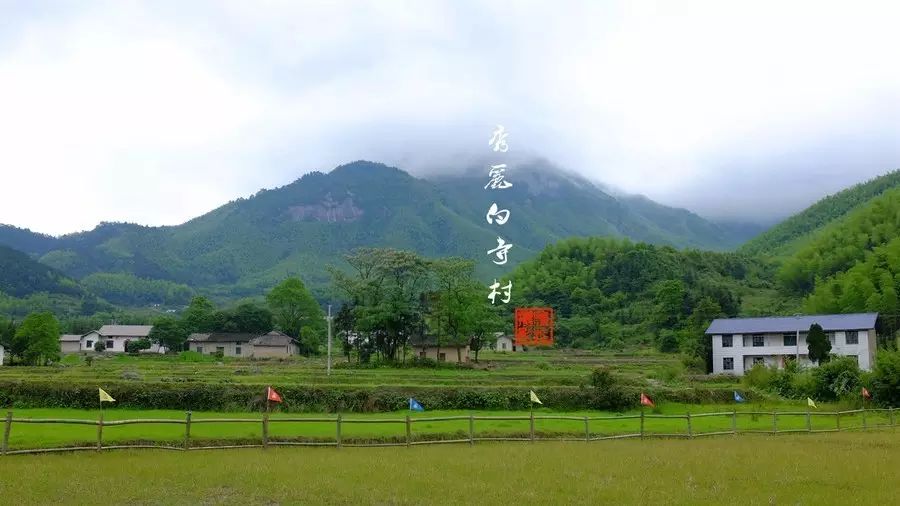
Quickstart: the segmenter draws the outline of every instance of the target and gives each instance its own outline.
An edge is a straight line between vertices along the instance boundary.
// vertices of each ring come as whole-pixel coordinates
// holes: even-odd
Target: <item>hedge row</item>
[[[413,397],[430,410],[527,410],[529,406],[528,388],[499,387],[413,387],[405,388],[382,386],[363,388],[318,387],[296,385],[276,387],[285,401],[278,409],[291,412],[380,412],[407,409],[409,397]],[[205,411],[257,411],[263,408],[265,386],[238,384],[180,384],[119,381],[104,384],[103,388],[116,399],[116,406],[138,409],[171,409]],[[92,409],[99,406],[97,384],[48,381],[0,381],[0,406],[7,408],[29,408],[48,407]],[[546,407],[561,410],[619,410],[637,406],[640,390],[633,387],[619,387],[606,391],[588,387],[544,387],[537,392]],[[693,403],[719,403],[731,401],[731,390],[695,389],[663,389],[646,391],[658,401]]]

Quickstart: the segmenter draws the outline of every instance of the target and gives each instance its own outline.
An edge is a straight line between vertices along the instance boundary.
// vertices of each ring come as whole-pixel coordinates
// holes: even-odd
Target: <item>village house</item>
[[[757,364],[782,368],[791,360],[801,365],[811,365],[808,355],[807,333],[813,324],[820,325],[826,333],[832,346],[831,354],[854,357],[862,370],[871,370],[876,346],[876,325],[878,313],[862,313],[779,317],[715,319],[705,333],[712,339],[713,373],[741,375]]]
[[[514,340],[514,336],[501,334],[496,337],[496,342],[493,350],[500,352],[513,352],[518,351]]]
[[[60,336],[60,350],[62,354],[77,353],[81,351],[81,341],[82,335],[74,334],[64,334]]]
[[[152,325],[104,325],[100,329],[92,331],[80,336],[68,334],[60,336],[60,348],[62,353],[70,353],[96,351],[96,343],[101,342],[105,345],[104,353],[124,353],[128,342],[141,339],[147,339],[153,327]],[[150,349],[142,351],[146,353],[164,353],[166,349],[153,342]],[[76,350],[75,340],[76,336],[78,345]]]
[[[209,333],[194,333],[187,338],[189,350],[204,354],[215,354],[221,352],[222,356],[263,358],[292,356],[299,354],[299,346],[296,340],[278,331],[272,331],[266,334],[217,332]]]
[[[462,345],[455,345],[443,343],[439,344],[436,338],[431,335],[423,339],[413,339],[410,343],[411,348],[419,359],[429,359],[439,362],[462,363],[469,363],[469,358],[470,348],[468,344]]]

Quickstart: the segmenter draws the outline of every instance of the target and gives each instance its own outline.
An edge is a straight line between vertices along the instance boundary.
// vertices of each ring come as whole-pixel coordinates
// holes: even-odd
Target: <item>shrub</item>
[[[132,354],[136,354],[143,350],[151,349],[151,340],[144,338],[127,342],[125,346],[125,351]]]
[[[811,371],[814,382],[814,397],[818,399],[833,401],[850,394],[855,394],[860,384],[860,370],[855,359],[848,357],[832,357],[830,361],[824,363]]]
[[[104,343],[101,341],[99,341],[94,344],[94,351],[99,353],[105,351],[106,348]]]
[[[896,406],[900,405],[900,352],[881,350],[877,355],[875,367],[872,373],[871,382],[873,399],[881,405],[890,406]]]

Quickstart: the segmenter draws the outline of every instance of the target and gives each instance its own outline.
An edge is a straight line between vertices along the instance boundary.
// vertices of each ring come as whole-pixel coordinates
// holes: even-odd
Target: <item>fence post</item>
[[[269,436],[269,419],[268,412],[263,414],[262,425],[262,440],[264,448],[268,448],[269,440],[268,442]]]
[[[688,411],[686,415],[687,425],[687,429],[689,438],[693,438],[692,426],[691,419],[691,415],[689,411]]]
[[[644,437],[644,411],[642,408],[640,416],[640,438],[643,439]]]
[[[732,434],[737,434],[737,424],[736,409],[733,409],[732,418]]]
[[[190,446],[190,440],[191,420],[192,414],[191,410],[186,412],[185,427],[184,446],[184,450],[189,450]]]
[[[474,445],[474,415],[470,414],[469,421],[469,442],[470,446]]]
[[[835,412],[836,418],[836,428],[839,433],[841,430],[841,421],[840,423],[841,418],[841,414],[840,410]]]
[[[864,406],[862,409],[862,421],[863,429],[867,429],[867,425],[866,410]]]
[[[336,442],[337,448],[341,448],[342,446],[341,423],[342,419],[342,415],[339,413],[336,420]]]
[[[101,451],[102,447],[103,420],[103,414],[101,410],[99,418],[97,429],[97,452]]]
[[[535,438],[535,423],[533,411],[532,411],[530,415],[530,438],[531,442],[534,442]]]
[[[407,448],[409,448],[411,444],[411,425],[410,416],[411,415],[407,414],[405,419],[406,439],[406,444]],[[338,428],[338,432],[339,434],[339,430]]]
[[[806,419],[807,431],[811,433],[811,414],[808,406],[807,408],[806,415]]]
[[[889,411],[890,423],[893,428],[894,426],[894,431],[896,426],[895,424],[894,409],[895,408],[891,407],[890,406]]]
[[[773,410],[773,434],[777,434],[778,430],[777,429],[777,410]]]
[[[585,437],[585,441],[588,442],[590,441],[589,419],[587,416],[586,416],[584,417]]]
[[[8,448],[8,443],[11,430],[13,412],[8,410],[6,416],[3,439],[2,444],[2,455],[6,455]]]

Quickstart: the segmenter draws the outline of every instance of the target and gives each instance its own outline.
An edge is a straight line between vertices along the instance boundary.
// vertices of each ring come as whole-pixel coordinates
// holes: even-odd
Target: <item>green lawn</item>
[[[483,443],[470,447],[464,445],[403,448],[285,448],[201,451],[188,453],[139,450],[0,457],[0,498],[6,504],[462,504],[893,504],[897,497],[897,470],[900,466],[900,437],[889,431],[816,435],[746,436],[688,440],[610,441],[591,443]]]
[[[761,410],[799,413],[792,415],[778,415],[778,431],[807,429],[805,406],[795,403],[764,406],[745,405],[694,405],[666,404],[655,410],[647,410],[644,425],[645,434],[688,435],[687,419],[672,416],[688,413],[722,413],[716,416],[691,417],[691,433],[731,431],[733,421],[739,431],[773,431],[773,419],[770,414],[752,415],[750,411]],[[539,408],[535,413],[535,433],[538,438],[585,438],[584,418],[610,418],[589,420],[590,438],[636,434],[640,432],[639,410],[622,413],[590,411],[557,412]],[[262,435],[261,414],[196,412],[192,414],[191,435],[193,445],[222,444],[226,442],[259,443]],[[87,445],[96,445],[97,429],[96,425],[44,424],[13,421],[9,441],[9,450],[33,448]],[[334,414],[290,414],[272,413],[269,432],[271,441],[335,442],[337,428]],[[405,442],[405,411],[389,413],[365,414],[354,413],[342,415],[341,434],[344,443],[374,441]],[[425,418],[482,416],[491,417],[529,417],[529,412],[495,411],[480,412],[458,411],[430,411],[411,414],[412,440],[469,438],[469,420],[430,421]],[[182,445],[186,427],[182,424],[154,423],[104,426],[103,444],[137,443],[142,441]],[[530,420],[492,420],[474,421],[475,437],[530,437]],[[71,409],[14,409],[14,419],[70,419],[97,420],[98,411]],[[185,420],[185,412],[172,410],[131,410],[111,408],[105,410],[104,421],[135,419],[160,419]],[[835,407],[824,405],[811,413],[810,425],[813,430],[836,429],[837,417],[826,413]],[[857,413],[840,416],[841,429],[863,428],[863,416]],[[870,427],[890,424],[889,412],[868,412],[865,422]],[[212,418],[240,418],[249,421],[230,423],[203,423]],[[278,422],[286,418],[328,418],[327,421],[297,422]],[[576,420],[540,419],[546,416],[576,417]],[[384,423],[370,422],[377,419],[397,421]],[[731,409],[737,410],[737,417],[732,418]],[[657,414],[673,418],[654,418]]]

